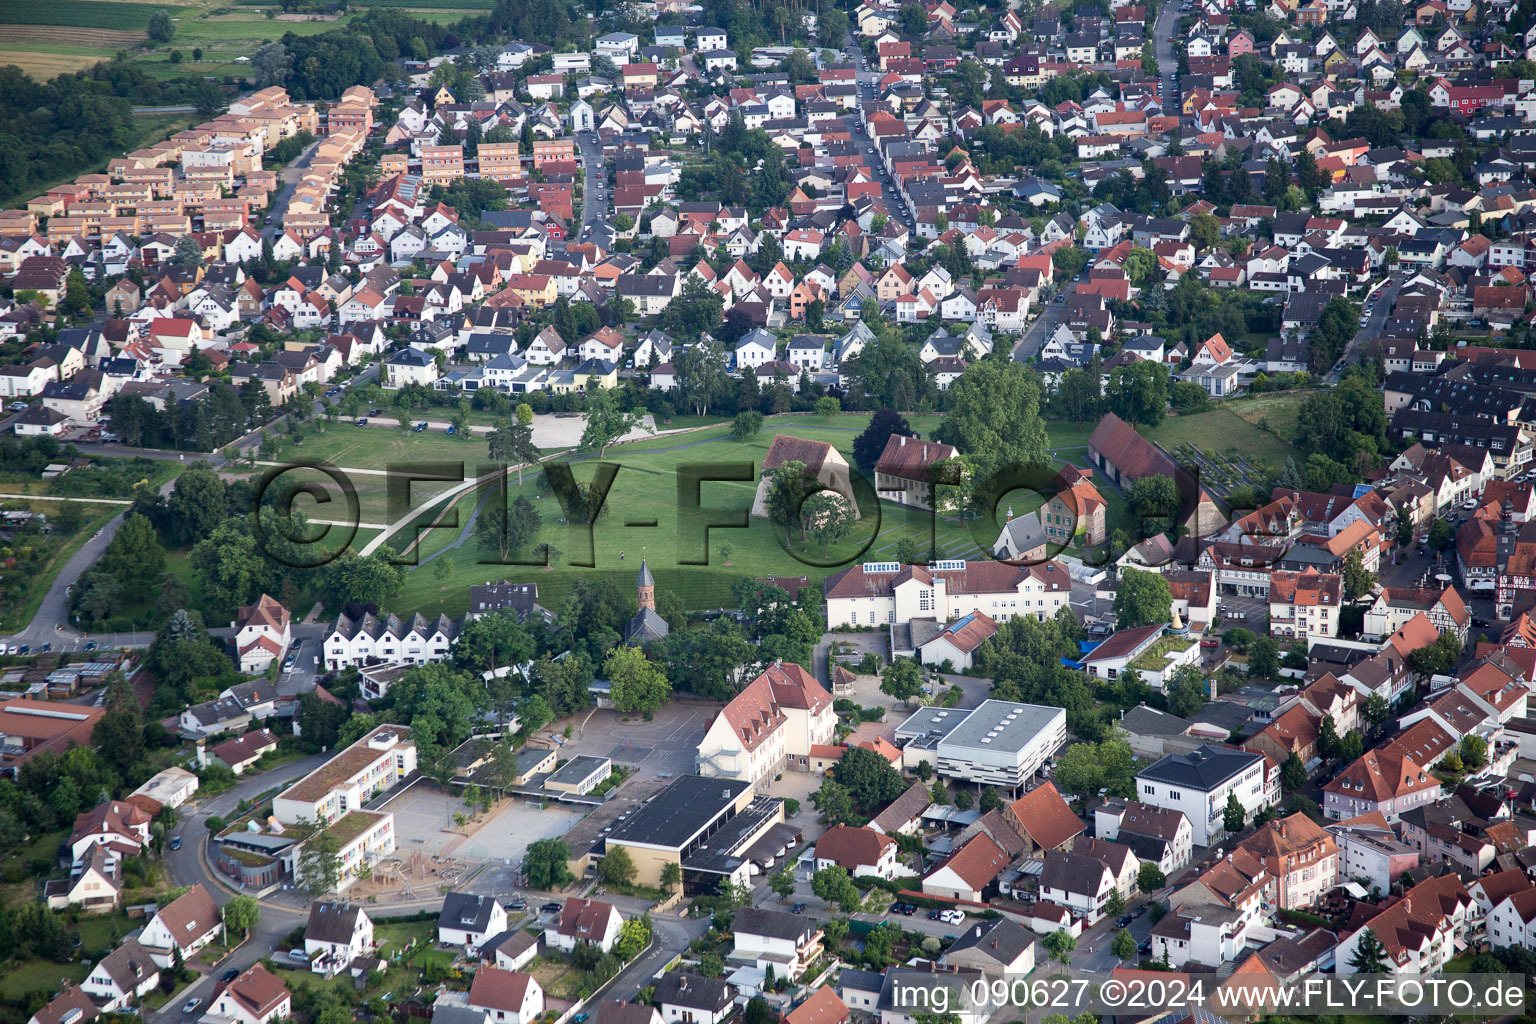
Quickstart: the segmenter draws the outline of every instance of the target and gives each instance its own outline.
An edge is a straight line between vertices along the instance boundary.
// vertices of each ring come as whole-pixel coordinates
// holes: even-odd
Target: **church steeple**
[[[655,581],[648,567],[647,561],[643,559],[642,564],[637,580],[637,600],[639,608],[643,609],[647,608],[655,610]]]

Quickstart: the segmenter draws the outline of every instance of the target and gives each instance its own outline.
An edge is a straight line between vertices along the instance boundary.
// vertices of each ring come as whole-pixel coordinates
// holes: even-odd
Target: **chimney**
[[[1286,836],[1286,825],[1284,821],[1280,822],[1278,827],[1280,836],[1283,840]]]
[[[900,438],[899,447],[903,447],[905,444],[907,439],[905,435],[899,435]]]

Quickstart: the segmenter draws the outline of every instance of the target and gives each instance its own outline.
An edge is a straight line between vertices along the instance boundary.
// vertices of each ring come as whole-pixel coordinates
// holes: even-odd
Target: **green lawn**
[[[688,607],[702,610],[731,604],[730,584],[744,575],[806,576],[813,585],[832,572],[859,561],[892,559],[899,539],[934,540],[939,558],[981,558],[997,536],[997,525],[941,517],[936,523],[925,513],[882,502],[865,509],[850,538],[826,551],[782,538],[769,521],[748,516],[757,484],[744,481],[703,483],[697,511],[679,511],[679,469],[697,465],[736,466],[755,475],[777,431],[831,443],[851,459],[852,440],[867,424],[868,416],[842,416],[829,423],[818,417],[792,416],[773,419],[758,437],[737,442],[724,424],[685,435],[649,438],[611,447],[604,460],[576,456],[572,470],[578,482],[589,482],[602,464],[617,470],[606,504],[608,511],[594,530],[561,525],[559,507],[536,477],[528,476],[521,488],[511,480],[509,501],[526,494],[541,514],[542,528],[537,541],[552,544],[558,552],[555,568],[499,564],[496,552],[483,548],[475,538],[439,558],[453,565],[452,575],[440,583],[433,562],[411,571],[397,605],[403,610],[457,614],[465,609],[468,585],[499,579],[534,579],[541,587],[541,602],[554,607],[578,577],[602,574],[627,587],[632,584],[641,559],[647,559],[661,587],[675,591]],[[426,555],[454,541],[458,529],[431,531],[422,541]],[[462,528],[477,497],[467,494],[457,503]],[[912,425],[926,431],[937,422],[930,417]],[[1017,515],[1029,510],[1022,497],[1013,509]],[[731,547],[727,566],[721,545]],[[704,525],[712,525],[706,549]],[[745,520],[745,528],[725,528]],[[531,549],[521,559],[533,563]],[[591,561],[591,567],[570,564]]]
[[[0,617],[0,632],[13,632],[26,626],[32,619],[57,575],[76,552],[103,525],[124,510],[125,506],[90,503],[80,503],[87,513],[77,534],[58,549],[48,561],[41,572],[25,578],[11,578],[7,580],[8,586],[18,599],[6,614]],[[45,512],[58,506],[58,499],[20,502]]]
[[[44,991],[51,996],[59,990],[60,982],[64,980],[77,984],[85,979],[90,969],[85,964],[78,962],[63,964],[40,960],[32,960],[7,968],[0,977],[0,998],[9,1001],[19,1001],[32,991]]]
[[[1137,427],[1139,433],[1170,451],[1180,443],[1190,443],[1207,452],[1235,452],[1256,463],[1269,463],[1278,467],[1296,451],[1287,439],[1295,422],[1295,407],[1303,396],[1275,395],[1229,403],[1204,413],[1184,416],[1168,416],[1156,427]],[[1082,464],[1088,440],[1098,423],[1050,422],[1048,428],[1052,446],[1063,459]],[[1267,413],[1270,430],[1261,429],[1256,421]],[[1251,401],[1269,405],[1250,405]],[[1284,413],[1288,406],[1289,420]]]
[[[7,0],[0,8],[0,17],[7,23],[13,24],[132,30],[145,28],[152,14],[159,10],[170,10],[169,5],[123,2],[102,2],[98,0]]]
[[[1267,430],[1281,438],[1295,438],[1299,408],[1315,391],[1300,391],[1269,393],[1230,401],[1224,406],[1248,422]]]

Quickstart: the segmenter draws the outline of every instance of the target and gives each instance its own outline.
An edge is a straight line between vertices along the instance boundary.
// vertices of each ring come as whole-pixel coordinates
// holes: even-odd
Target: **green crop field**
[[[169,5],[123,2],[112,0],[7,0],[0,8],[0,20],[7,24],[36,25],[125,30],[142,30],[148,23],[150,16],[158,10],[167,10],[174,13],[175,8]]]

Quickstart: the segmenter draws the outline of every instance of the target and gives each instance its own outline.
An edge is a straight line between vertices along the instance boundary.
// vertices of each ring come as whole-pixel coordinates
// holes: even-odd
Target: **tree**
[[[865,747],[849,747],[838,760],[833,773],[838,785],[844,787],[857,808],[867,814],[895,800],[907,787],[899,771],[881,755]]]
[[[1117,932],[1111,946],[1111,951],[1117,959],[1124,961],[1133,958],[1136,954],[1137,944],[1129,929],[1121,928]]]
[[[1166,577],[1159,573],[1127,568],[1123,572],[1114,600],[1116,623],[1119,628],[1128,628],[1171,621],[1171,595]]]
[[[840,494],[832,491],[821,491],[808,496],[801,508],[801,529],[807,540],[814,538],[822,543],[824,557],[828,554],[831,544],[847,536],[856,521],[855,512],[850,502]]]
[[[1352,547],[1346,554],[1343,566],[1343,582],[1345,597],[1351,601],[1357,601],[1370,594],[1376,583],[1376,575],[1365,568],[1360,550]]]
[[[1475,734],[1467,734],[1462,737],[1459,746],[1460,757],[1465,768],[1469,770],[1475,770],[1484,766],[1488,759],[1488,745],[1484,738]]]
[[[304,842],[299,855],[297,877],[312,899],[317,899],[327,893],[335,890],[341,879],[340,842],[329,829],[322,829]]]
[[[1336,727],[1331,715],[1324,714],[1320,723],[1317,744],[1317,753],[1326,760],[1332,760],[1339,755],[1341,747],[1341,741],[1336,731]]]
[[[861,900],[859,890],[850,877],[846,869],[835,865],[816,871],[811,878],[812,893],[830,906],[834,906],[846,913],[852,913],[859,908]]]
[[[173,265],[184,267],[195,267],[200,266],[204,263],[203,249],[196,241],[189,236],[184,235],[177,239],[171,259]]]
[[[621,886],[630,886],[635,879],[637,868],[627,849],[622,846],[614,846],[608,850],[598,863],[599,874],[605,883]]]
[[[1291,752],[1282,766],[1281,779],[1282,783],[1286,790],[1293,792],[1298,791],[1305,786],[1307,775],[1304,764],[1296,753]]]
[[[128,592],[147,592],[164,572],[165,554],[149,518],[132,511],[124,520],[99,560],[97,568],[115,578]]]
[[[169,14],[162,10],[157,10],[149,18],[146,29],[146,33],[149,39],[158,43],[167,43],[174,37],[176,27]]]
[[[1196,714],[1204,706],[1208,693],[1208,687],[1201,675],[1199,669],[1192,665],[1187,665],[1180,668],[1175,674],[1172,683],[1167,689],[1167,709],[1169,713],[1184,718],[1189,718]]]
[[[1144,894],[1154,892],[1166,885],[1167,881],[1164,873],[1157,863],[1150,861],[1143,861],[1138,871],[1137,881],[1139,890]]]
[[[579,451],[596,451],[600,459],[604,457],[607,447],[641,425],[645,414],[640,410],[623,411],[618,405],[618,389],[599,388],[588,393],[585,412],[586,425],[578,446]]]
[[[866,477],[873,478],[875,464],[884,451],[891,436],[896,435],[911,437],[914,433],[905,417],[891,409],[881,409],[872,415],[868,426],[853,441],[853,452],[855,465]]]
[[[270,42],[259,47],[250,57],[250,67],[259,89],[280,84],[286,81],[291,65],[291,59],[286,48],[282,43]]]
[[[1274,639],[1266,635],[1261,635],[1256,637],[1249,647],[1248,656],[1248,675],[1259,678],[1273,678],[1278,674],[1279,668],[1278,648]]]
[[[518,465],[518,484],[522,484],[525,465],[537,465],[542,454],[534,442],[530,424],[522,421],[520,417],[513,422],[499,425],[487,436],[490,457],[504,468],[515,461]],[[525,402],[518,409],[529,409]]]
[[[1042,943],[1053,958],[1065,966],[1070,963],[1071,955],[1077,946],[1076,939],[1063,929],[1058,929],[1043,938]]]
[[[1431,550],[1437,553],[1442,553],[1454,543],[1455,535],[1454,531],[1450,524],[1444,519],[1436,518],[1430,526],[1426,543]]]
[[[1119,917],[1126,910],[1126,901],[1118,889],[1113,889],[1106,900],[1104,909],[1107,917]]]
[[[670,861],[663,865],[660,875],[660,881],[663,888],[668,891],[675,891],[680,887],[682,879],[680,863]]]
[[[1151,475],[1135,479],[1127,493],[1126,502],[1131,528],[1144,538],[1171,531],[1178,525],[1178,520],[1182,507],[1182,502],[1177,485],[1172,478],[1164,475]]]
[[[1118,367],[1111,371],[1105,393],[1105,400],[1110,410],[1128,422],[1148,426],[1157,426],[1164,420],[1168,399],[1169,369],[1162,364],[1149,361],[1138,361],[1126,366]]]
[[[662,668],[650,661],[639,647],[621,646],[613,650],[606,663],[605,670],[611,685],[611,698],[616,710],[626,713],[641,712],[648,718],[668,700],[670,685]]]
[[[1223,828],[1229,833],[1234,834],[1242,830],[1245,820],[1245,813],[1244,809],[1238,800],[1235,793],[1230,793],[1223,811]]]
[[[770,889],[778,896],[781,901],[787,902],[795,889],[795,882],[793,876],[787,868],[782,868],[770,876],[768,882]]]
[[[820,484],[808,472],[804,463],[797,460],[788,460],[774,469],[765,494],[764,503],[768,519],[787,531],[796,526],[804,527],[803,508],[809,498],[818,488]]]
[[[569,848],[564,839],[551,838],[538,840],[529,845],[524,855],[522,868],[525,881],[528,887],[535,890],[546,891],[561,888],[572,879],[567,865],[571,858]]]
[[[1038,376],[1018,362],[988,359],[971,363],[946,392],[946,411],[943,421],[933,435],[935,440],[954,445],[962,454],[972,456],[981,476],[1051,464],[1050,443],[1041,414],[1041,387]]]
[[[841,412],[841,404],[838,399],[830,396],[824,396],[816,401],[814,407],[816,415],[829,420]]]
[[[761,432],[764,421],[764,415],[758,410],[747,410],[737,414],[732,423],[731,431],[733,438],[740,442],[756,436]]]
[[[199,463],[189,468],[178,477],[167,503],[170,534],[179,545],[191,545],[211,535],[220,522],[229,516],[229,505],[226,486],[209,464]]]
[[[261,914],[260,905],[254,898],[244,895],[235,895],[223,908],[223,918],[226,929],[238,929],[242,935],[248,935],[251,928],[259,922]]]
[[[923,691],[923,678],[920,663],[914,659],[902,657],[896,659],[881,673],[880,691],[898,701],[910,701]]]
[[[1386,969],[1386,949],[1371,929],[1367,926],[1362,928],[1362,933],[1357,941],[1355,949],[1349,958],[1348,963],[1354,973],[1361,974],[1377,974],[1384,973]]]

